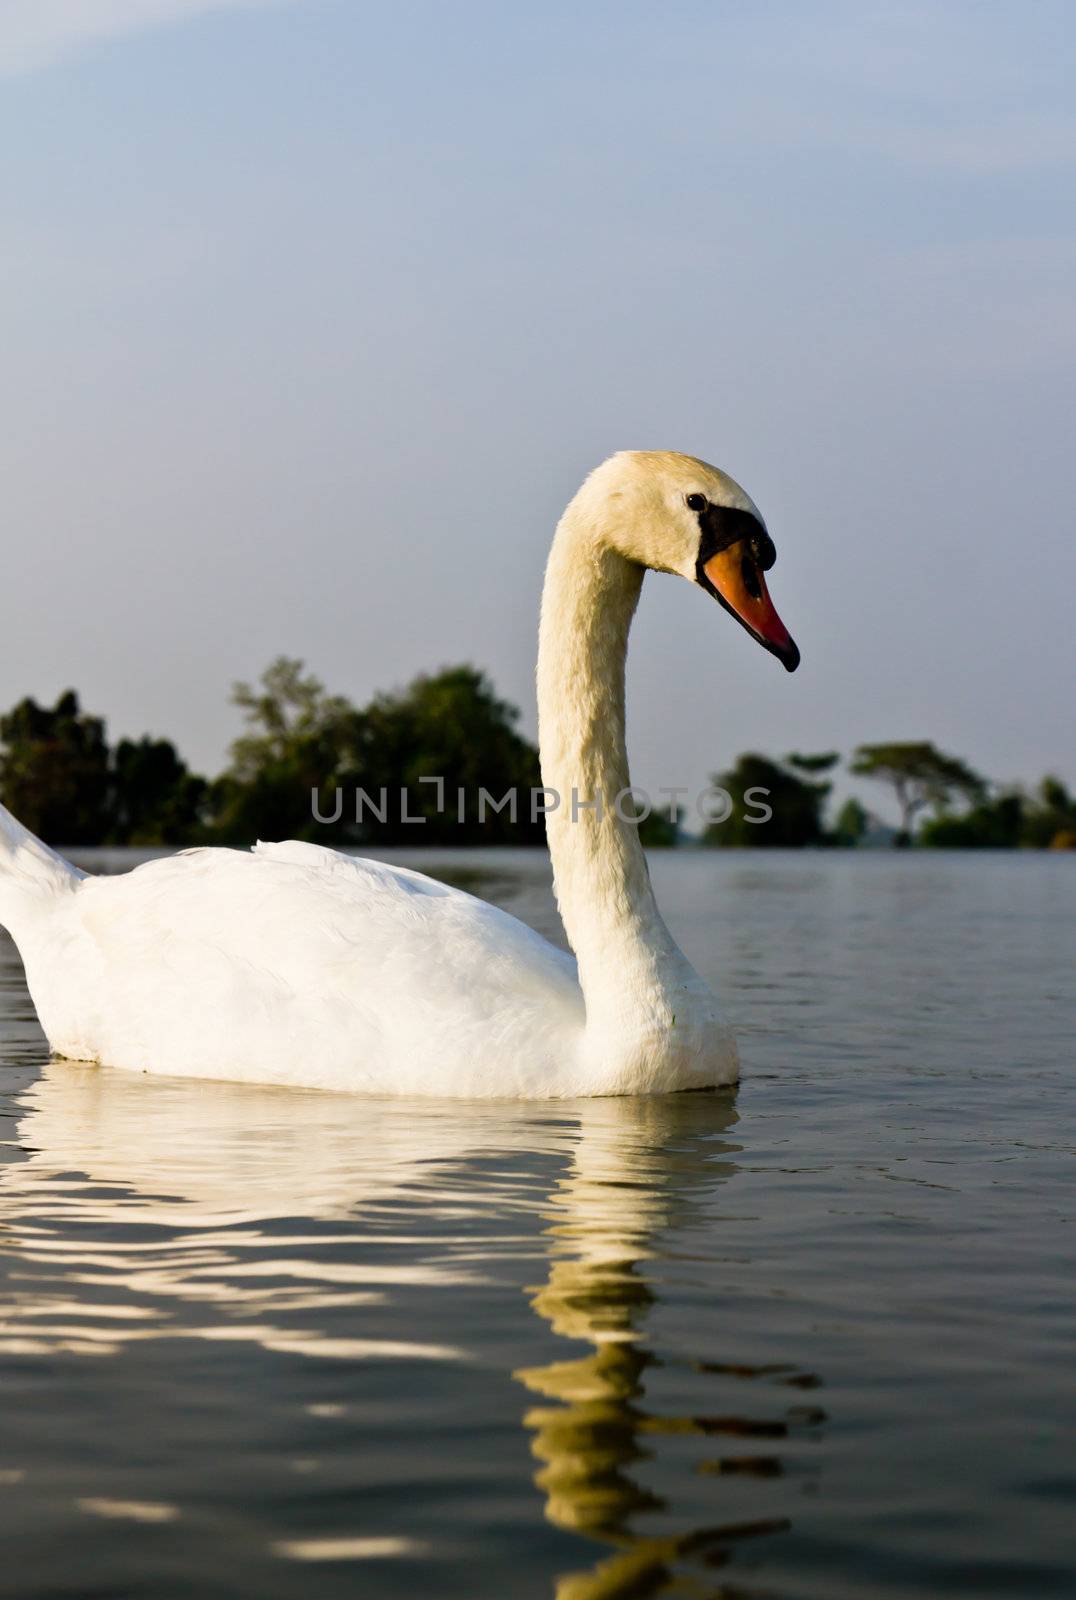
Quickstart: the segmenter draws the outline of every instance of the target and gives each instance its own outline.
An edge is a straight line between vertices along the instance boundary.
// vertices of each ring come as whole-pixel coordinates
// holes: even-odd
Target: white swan
[[[662,1092],[731,1083],[738,1077],[737,1051],[712,994],[679,949],[658,913],[636,827],[622,819],[614,802],[630,786],[624,740],[624,666],[629,629],[646,567],[684,575],[711,594],[792,671],[799,654],[769,600],[763,574],[775,557],[755,504],[731,478],[695,458],[667,452],[623,452],[596,468],[573,499],[556,530],[543,590],[538,665],[538,694],[543,783],[562,798],[546,820],[559,909],[578,964],[505,912],[414,872],[303,843],[258,844],[252,852],[198,848],[115,877],[86,877],[0,809],[0,920],[17,942],[43,1030],[57,1055],[135,1070],[381,1093],[523,1098]]]

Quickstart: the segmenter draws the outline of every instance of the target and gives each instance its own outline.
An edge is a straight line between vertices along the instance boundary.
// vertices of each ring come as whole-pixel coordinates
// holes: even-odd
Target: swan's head
[[[582,508],[598,537],[630,560],[651,569],[677,573],[697,584],[715,599],[790,672],[797,668],[801,656],[769,597],[765,576],[776,560],[776,550],[759,511],[745,491],[730,476],[700,460],[673,452],[621,452],[605,461],[588,479],[580,493]]]

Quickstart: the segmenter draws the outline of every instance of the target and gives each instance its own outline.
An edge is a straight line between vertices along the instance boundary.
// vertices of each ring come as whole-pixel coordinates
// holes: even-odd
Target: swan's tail
[[[45,845],[0,805],[0,924],[16,937],[25,919],[47,908],[48,904],[75,887],[84,875],[61,856]]]

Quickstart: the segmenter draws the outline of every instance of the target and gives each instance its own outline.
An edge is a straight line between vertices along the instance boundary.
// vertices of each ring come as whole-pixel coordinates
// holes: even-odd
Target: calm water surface
[[[722,990],[740,1034],[745,1074],[739,1093],[539,1105],[400,1104],[317,1093],[147,1078],[48,1061],[10,941],[0,939],[0,1595],[46,1597],[280,1597],[745,1597],[1068,1596],[1076,1595],[1073,1214],[1076,860],[1051,856],[677,856],[654,859],[658,897],[691,957]],[[471,855],[420,863],[493,899],[551,934],[556,928],[545,865],[537,855]]]

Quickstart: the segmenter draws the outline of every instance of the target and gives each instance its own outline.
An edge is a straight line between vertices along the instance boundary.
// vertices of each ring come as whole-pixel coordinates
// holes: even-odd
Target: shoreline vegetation
[[[363,707],[331,693],[296,660],[281,656],[268,667],[257,684],[237,683],[231,697],[246,723],[222,774],[212,779],[193,773],[167,738],[108,741],[105,719],[83,710],[77,692],[68,689],[51,708],[26,698],[0,717],[0,800],[31,830],[58,847],[247,845],[258,837],[305,839],[342,847],[545,845],[544,818],[525,803],[513,818],[508,809],[444,806],[444,795],[541,791],[537,749],[518,730],[519,710],[499,697],[483,671],[467,663],[420,675],[401,691],[377,694]],[[850,797],[830,816],[839,752],[741,755],[712,782],[733,799],[729,815],[691,836],[683,808],[654,810],[638,823],[644,845],[730,848],[873,847],[1076,849],[1076,799],[1050,774],[1031,789],[995,786],[956,758],[924,742],[860,745],[846,764],[849,775],[875,781],[886,791],[899,819],[891,826]],[[339,807],[336,796],[361,792],[381,800],[377,807]],[[770,818],[759,822],[759,807],[743,799],[763,790]]]

